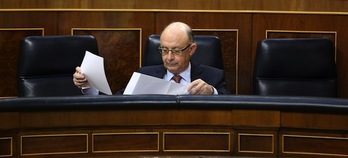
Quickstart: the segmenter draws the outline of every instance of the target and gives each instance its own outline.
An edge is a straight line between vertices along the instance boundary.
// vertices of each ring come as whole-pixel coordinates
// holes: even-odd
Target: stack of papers
[[[138,72],[134,72],[124,92],[125,95],[144,94],[162,94],[173,95],[188,94],[188,93],[185,86],[174,82],[166,81],[162,79],[139,73]]]

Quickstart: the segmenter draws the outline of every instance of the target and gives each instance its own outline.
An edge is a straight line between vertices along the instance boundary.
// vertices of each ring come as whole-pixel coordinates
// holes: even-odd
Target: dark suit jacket
[[[191,62],[191,81],[193,81],[197,79],[201,79],[207,83],[213,86],[218,92],[218,94],[228,94],[230,93],[226,90],[226,86],[224,72],[223,70],[208,66],[197,64],[192,64]],[[167,71],[163,65],[153,65],[155,66],[151,66],[141,67],[137,72],[151,76],[159,78],[163,78]],[[119,94],[123,94],[124,90],[122,90],[117,93]]]

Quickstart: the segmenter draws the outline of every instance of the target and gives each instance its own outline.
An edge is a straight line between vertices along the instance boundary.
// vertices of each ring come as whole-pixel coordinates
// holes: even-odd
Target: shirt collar
[[[190,83],[191,81],[191,75],[190,77],[191,71],[191,63],[189,63],[189,65],[187,69],[181,73],[179,74],[182,78],[183,79],[187,82]],[[175,75],[167,70],[167,78],[170,79]]]

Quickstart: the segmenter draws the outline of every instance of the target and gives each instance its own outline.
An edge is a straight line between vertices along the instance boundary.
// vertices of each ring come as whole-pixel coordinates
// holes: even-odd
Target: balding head
[[[194,40],[192,31],[190,27],[186,24],[182,22],[172,22],[162,31],[161,36],[164,34],[167,35],[167,34],[172,35],[183,35],[180,37],[184,38],[188,38],[186,39],[192,43],[194,43]]]

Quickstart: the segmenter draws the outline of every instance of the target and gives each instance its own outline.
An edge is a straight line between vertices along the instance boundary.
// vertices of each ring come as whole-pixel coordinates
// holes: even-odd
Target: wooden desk
[[[233,96],[167,96],[149,95],[147,96],[105,96],[89,97],[85,96],[77,97],[19,98],[6,98],[0,100],[0,157],[348,157],[348,100],[321,98],[279,97]]]

